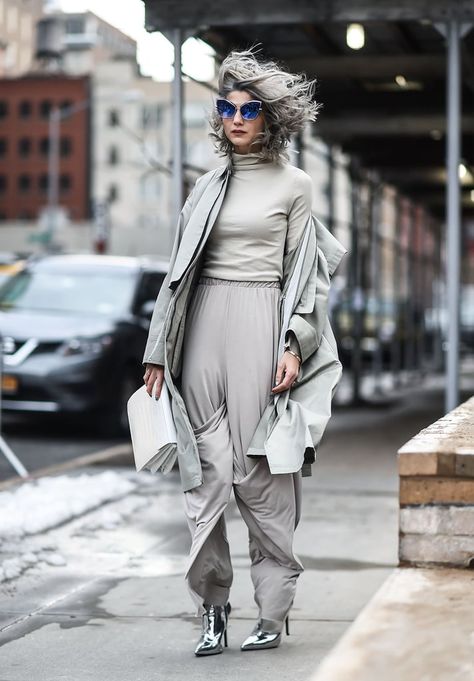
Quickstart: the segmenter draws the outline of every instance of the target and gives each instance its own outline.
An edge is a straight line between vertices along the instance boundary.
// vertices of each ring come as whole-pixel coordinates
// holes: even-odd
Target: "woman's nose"
[[[234,116],[234,122],[241,123],[243,122],[243,119],[241,115],[240,109],[237,109]]]

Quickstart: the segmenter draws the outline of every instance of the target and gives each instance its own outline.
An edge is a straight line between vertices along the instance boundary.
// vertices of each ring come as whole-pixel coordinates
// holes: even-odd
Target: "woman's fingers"
[[[145,381],[146,386],[146,390],[150,396],[153,396],[153,388],[156,382],[155,395],[158,400],[161,394],[161,389],[163,381],[164,374],[163,370],[157,369],[152,369],[149,374]]]
[[[159,399],[161,395],[162,385],[162,380],[161,382],[158,378],[156,382],[155,395],[155,399]]]
[[[277,368],[275,380],[275,385],[279,385],[281,383],[285,367],[283,362],[281,361],[277,364]]]
[[[299,361],[295,358],[291,357],[291,359],[284,358],[278,363],[275,381],[275,385],[272,389],[272,393],[275,394],[282,392],[290,388],[293,384],[299,373]]]

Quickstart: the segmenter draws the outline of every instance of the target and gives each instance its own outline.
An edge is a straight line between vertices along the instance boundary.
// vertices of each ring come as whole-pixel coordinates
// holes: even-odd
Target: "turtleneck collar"
[[[262,159],[260,153],[256,152],[253,152],[245,154],[240,154],[233,151],[231,153],[231,164],[234,171],[258,169],[268,167],[270,161]]]

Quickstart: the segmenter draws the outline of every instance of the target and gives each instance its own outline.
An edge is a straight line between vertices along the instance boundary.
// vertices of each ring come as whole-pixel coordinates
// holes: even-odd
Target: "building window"
[[[63,113],[64,113],[73,106],[73,102],[70,100],[63,100],[60,104],[60,108]]]
[[[6,191],[8,184],[8,177],[2,174],[0,176],[0,194],[6,193],[4,192]]]
[[[118,164],[119,162],[119,152],[117,147],[112,145],[109,149],[108,154],[108,164],[113,166]]]
[[[81,34],[85,32],[85,21],[83,17],[71,17],[66,20],[65,25],[67,35],[68,34]]]
[[[119,111],[116,109],[110,109],[108,113],[108,125],[111,127],[116,127],[120,125],[120,118]]]
[[[8,149],[8,140],[5,138],[0,138],[0,157],[4,157],[7,153]]]
[[[113,184],[109,186],[108,195],[107,199],[109,203],[112,203],[118,200],[119,196],[119,193],[118,186],[114,184]]]
[[[40,116],[45,119],[49,118],[49,116],[53,106],[53,104],[51,100],[44,100],[40,102]]]
[[[164,106],[160,105],[143,105],[141,112],[141,124],[143,129],[154,129],[158,128],[162,125],[163,121]]]
[[[61,174],[59,180],[59,185],[60,193],[64,194],[70,191],[72,184],[72,180],[70,175],[66,174]]]
[[[28,174],[23,174],[18,177],[18,191],[21,193],[27,193],[30,191],[32,182],[31,183],[31,178]]]
[[[18,153],[20,157],[24,158],[29,156],[31,152],[32,147],[32,143],[30,138],[29,138],[23,137],[25,138],[20,138],[18,141]]]
[[[71,155],[72,151],[72,139],[68,137],[61,137],[60,142],[60,153],[62,157],[66,157]]]
[[[48,179],[48,175],[44,173],[39,176],[38,181],[38,188],[42,193],[46,193],[48,190],[48,183],[49,185]]]
[[[9,109],[8,104],[9,103],[3,100],[0,100],[0,119],[6,118],[8,115]]]
[[[39,151],[41,155],[46,156],[48,155],[49,151],[49,139],[48,137],[44,137],[39,140]]]
[[[32,113],[32,106],[31,102],[27,100],[24,100],[19,103],[18,110],[18,114],[20,118],[25,119],[30,117]]]

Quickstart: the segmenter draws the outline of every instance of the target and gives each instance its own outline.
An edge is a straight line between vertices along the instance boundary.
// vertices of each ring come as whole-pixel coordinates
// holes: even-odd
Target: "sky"
[[[123,0],[116,2],[109,0],[50,0],[49,6],[69,12],[90,10],[105,20],[136,40],[138,44],[138,59],[143,74],[151,76],[156,79],[170,81],[173,77],[173,49],[171,43],[160,33],[149,34],[144,27],[144,3],[140,0]],[[194,39],[189,39],[184,43],[182,52],[183,62],[183,71],[200,80],[208,80],[212,78],[213,72],[212,53],[211,48],[202,42]]]

